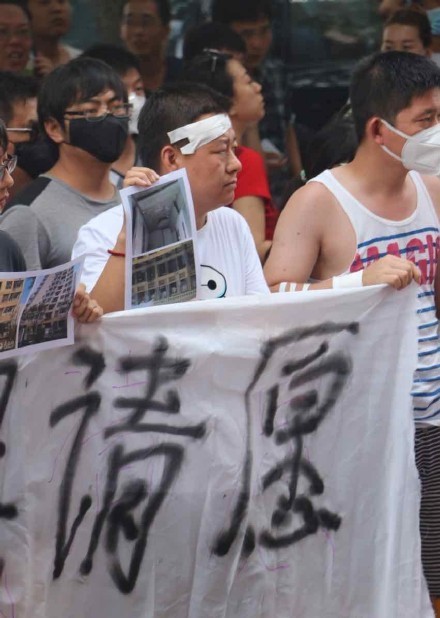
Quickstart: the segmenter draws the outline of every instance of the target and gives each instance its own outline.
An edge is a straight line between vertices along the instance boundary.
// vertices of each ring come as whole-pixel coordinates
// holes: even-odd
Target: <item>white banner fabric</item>
[[[409,391],[416,358],[415,287],[403,292],[380,287],[356,290],[314,292],[187,303],[107,316],[100,324],[81,327],[76,346],[0,363],[0,616],[10,618],[376,618],[429,618],[433,616],[421,567],[418,522],[419,488],[413,450],[414,431]]]

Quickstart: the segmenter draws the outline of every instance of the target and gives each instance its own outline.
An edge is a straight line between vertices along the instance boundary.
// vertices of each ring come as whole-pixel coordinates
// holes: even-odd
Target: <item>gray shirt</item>
[[[97,215],[121,203],[117,189],[112,199],[105,201],[93,200],[73,189],[65,183],[46,174],[39,178],[35,182],[45,178],[46,182],[40,184],[43,188],[29,205],[17,204],[5,212],[0,218],[0,229],[8,233],[18,244],[25,258],[28,271],[53,267],[70,261],[72,249],[77,237],[79,228]]]

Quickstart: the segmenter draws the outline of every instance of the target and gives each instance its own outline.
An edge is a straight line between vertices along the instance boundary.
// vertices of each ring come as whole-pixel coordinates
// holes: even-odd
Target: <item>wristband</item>
[[[279,291],[280,293],[284,293],[286,292],[290,293],[298,291],[302,292],[303,291],[307,291],[310,287],[311,284],[307,283],[302,284],[303,286],[301,290],[297,290],[296,288],[297,284],[293,284],[289,282],[281,282],[279,285]],[[292,285],[295,285],[295,288],[292,289]],[[287,285],[289,285],[289,290],[287,290]]]
[[[332,278],[333,289],[356,288],[364,287],[362,282],[363,274],[363,270],[359,270],[348,274],[337,276]]]
[[[126,255],[125,252],[120,252],[110,249],[107,250],[107,251],[111,256],[118,257],[124,257],[124,259]]]

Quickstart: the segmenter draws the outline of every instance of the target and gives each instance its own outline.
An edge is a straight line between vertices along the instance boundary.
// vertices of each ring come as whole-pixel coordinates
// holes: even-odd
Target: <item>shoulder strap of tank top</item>
[[[433,215],[435,222],[439,219],[431,197],[427,188],[420,174],[415,171],[411,171],[410,175],[416,187],[418,200],[417,207],[419,208],[423,199],[427,204],[431,214]]]
[[[345,213],[352,222],[357,220],[363,214],[362,210],[366,210],[350,192],[336,179],[330,170],[326,170],[308,182],[319,182],[325,186],[333,195],[336,199]]]

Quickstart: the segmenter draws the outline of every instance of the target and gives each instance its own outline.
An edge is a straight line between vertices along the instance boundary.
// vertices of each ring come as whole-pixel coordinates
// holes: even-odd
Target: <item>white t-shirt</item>
[[[436,52],[437,53],[432,53],[430,59],[434,61],[439,67],[440,65],[440,53]]]
[[[200,269],[198,295],[199,299],[205,299],[269,293],[255,245],[248,225],[242,216],[230,208],[222,207],[208,213],[207,222],[204,227],[197,232],[197,249]],[[114,247],[123,223],[123,208],[121,204],[99,215],[80,228],[76,242],[73,248],[72,259],[85,254],[85,262],[81,280],[85,284],[88,291],[92,290],[100,276],[109,258],[108,250]]]

